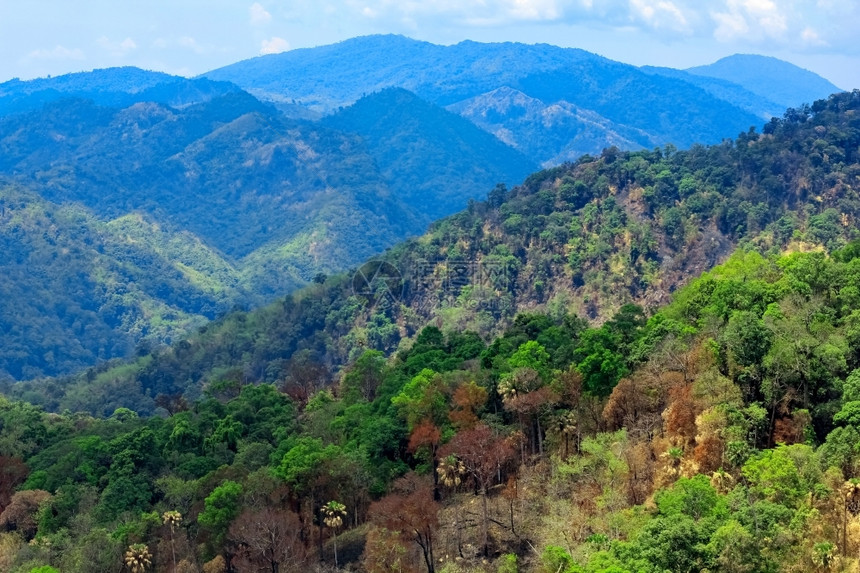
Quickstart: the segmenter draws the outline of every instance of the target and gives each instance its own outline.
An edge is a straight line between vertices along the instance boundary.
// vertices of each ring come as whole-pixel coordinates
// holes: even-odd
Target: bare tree
[[[298,515],[291,511],[269,506],[259,508],[247,509],[241,513],[231,525],[228,534],[229,538],[238,545],[239,549],[234,560],[242,571],[281,573],[288,571],[301,571],[305,569],[307,557],[307,551],[301,539],[301,526]]]

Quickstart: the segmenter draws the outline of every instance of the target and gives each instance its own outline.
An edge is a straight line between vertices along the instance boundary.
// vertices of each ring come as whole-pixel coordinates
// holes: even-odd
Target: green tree
[[[230,480],[226,480],[212,491],[205,499],[204,511],[198,516],[198,522],[212,532],[216,545],[220,545],[229,528],[231,522],[236,518],[241,508],[241,499],[243,491],[241,484]]]

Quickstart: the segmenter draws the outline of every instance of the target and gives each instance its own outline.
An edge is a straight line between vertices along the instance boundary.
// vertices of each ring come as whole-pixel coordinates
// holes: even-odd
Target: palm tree
[[[171,534],[171,546],[173,561],[173,569],[176,570],[175,541],[175,528],[181,524],[182,517],[180,512],[174,510],[164,512],[162,516],[163,522],[165,525],[169,525]]]
[[[125,554],[124,561],[125,565],[130,569],[131,573],[143,573],[151,564],[151,555],[148,548],[145,544],[134,544],[129,546],[129,547]]]
[[[334,559],[336,568],[338,567],[337,548],[337,529],[343,525],[343,519],[347,516],[346,506],[336,501],[332,500],[326,504],[320,509],[323,514],[323,521],[325,525],[334,531],[333,539],[334,545]]]
[[[462,480],[462,476],[466,473],[465,465],[453,455],[449,455],[440,461],[437,471],[440,481],[447,487],[454,487],[459,486]]]

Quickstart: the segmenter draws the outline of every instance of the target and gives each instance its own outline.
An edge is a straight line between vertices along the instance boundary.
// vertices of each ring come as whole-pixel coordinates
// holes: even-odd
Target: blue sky
[[[734,53],[756,53],[775,56],[817,72],[844,89],[860,88],[860,4],[855,0],[288,0],[239,1],[235,0],[0,0],[0,82],[16,77],[23,79],[126,64],[183,75],[192,75],[262,54],[331,43],[359,35],[394,32],[445,45],[463,40],[539,42],[582,48],[626,63],[661,65],[682,68],[711,62]]]

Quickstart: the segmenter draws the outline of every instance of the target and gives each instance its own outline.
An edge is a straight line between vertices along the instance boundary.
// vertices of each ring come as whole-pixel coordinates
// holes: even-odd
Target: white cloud
[[[112,56],[117,57],[121,57],[132,51],[136,50],[138,47],[136,43],[132,38],[128,37],[121,41],[111,41],[107,36],[102,36],[95,41],[102,49],[106,51]]]
[[[35,60],[81,60],[85,59],[85,55],[83,51],[79,49],[70,49],[58,44],[52,49],[40,49],[30,52],[27,56],[28,59]]]
[[[818,33],[814,28],[808,26],[802,30],[800,34],[800,37],[803,44],[809,46],[822,47],[827,45],[827,42],[821,39]]]
[[[252,26],[264,26],[272,20],[271,14],[258,2],[256,2],[250,6],[249,11],[250,22]]]
[[[280,53],[290,49],[290,45],[285,39],[278,37],[273,37],[270,39],[261,41],[260,54],[265,55]]]
[[[650,27],[656,30],[671,30],[684,33],[688,33],[692,32],[687,18],[684,14],[681,8],[671,1],[663,0],[630,0],[631,16],[637,17],[643,21]]]
[[[784,41],[788,39],[789,21],[793,12],[790,1],[783,0],[781,5],[773,0],[727,0],[723,8],[711,12],[711,16],[716,25],[713,35],[718,41],[727,42],[738,40],[760,43],[764,41]]]
[[[177,44],[181,47],[188,49],[199,55],[205,54],[207,50],[204,46],[200,45],[193,37],[187,36],[183,36],[178,39]]]

